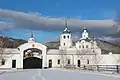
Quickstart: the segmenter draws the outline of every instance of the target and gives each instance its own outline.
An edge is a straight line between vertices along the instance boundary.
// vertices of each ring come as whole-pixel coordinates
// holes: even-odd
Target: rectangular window
[[[2,65],[5,65],[5,59],[2,59]]]
[[[78,67],[80,67],[81,63],[79,59],[78,62]]]
[[[60,63],[60,59],[58,59],[58,66]]]

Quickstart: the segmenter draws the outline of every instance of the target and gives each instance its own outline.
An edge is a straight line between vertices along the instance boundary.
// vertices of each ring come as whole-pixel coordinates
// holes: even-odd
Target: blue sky
[[[40,13],[38,14],[43,16],[41,17],[46,17],[63,18],[68,17],[68,18],[80,20],[114,20],[115,18],[116,11],[120,9],[120,4],[119,6],[120,0],[0,0],[0,8],[4,10],[10,10],[18,12],[31,13]],[[38,30],[35,29],[33,32],[35,33],[35,38],[36,36],[37,41],[42,42],[46,41],[53,38],[53,39],[57,37],[61,34],[61,32],[60,30],[56,31],[55,32],[53,28],[52,31],[40,29]],[[16,28],[17,27],[13,28],[12,28],[6,31],[1,31],[1,34],[7,36],[14,37],[12,38],[17,38],[28,39],[29,31],[31,31],[31,27],[30,29],[20,28],[22,27]],[[7,21],[7,19],[3,20],[0,21]],[[79,29],[78,33],[80,31]],[[7,27],[9,27],[8,25]]]
[[[39,12],[46,16],[61,17],[66,17],[66,16],[75,18],[92,19],[105,19],[105,15],[106,17],[107,15],[111,17],[114,15],[115,11],[119,9],[120,5],[119,7],[119,3],[120,1],[118,0],[9,0],[11,1],[5,0],[0,0],[1,1],[0,4],[0,8],[13,10],[17,11],[32,12]]]

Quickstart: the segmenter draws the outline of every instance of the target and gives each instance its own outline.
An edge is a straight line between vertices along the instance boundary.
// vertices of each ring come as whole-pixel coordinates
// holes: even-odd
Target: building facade
[[[11,49],[9,48],[4,49],[4,54],[2,55],[3,57],[0,61],[0,68],[17,68],[24,69],[39,68],[43,68],[60,67],[64,67],[69,65],[71,66],[80,67],[86,65],[84,66],[91,65],[119,65],[120,63],[120,54],[112,54],[110,51],[108,54],[104,55],[101,54],[101,49],[97,46],[97,42],[93,39],[90,38],[89,35],[88,31],[85,27],[82,33],[82,37],[74,44],[73,45],[72,35],[71,31],[67,28],[65,28],[63,32],[60,36],[60,42],[59,49],[49,49],[43,44],[36,42],[34,38],[33,34],[32,34],[27,43],[25,43],[21,45],[17,48],[13,49],[12,47]]]

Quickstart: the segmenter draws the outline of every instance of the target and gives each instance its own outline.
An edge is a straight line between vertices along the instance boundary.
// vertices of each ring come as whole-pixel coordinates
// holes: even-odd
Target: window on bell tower
[[[63,36],[64,40],[66,37],[67,36]]]
[[[64,45],[65,47],[65,42]]]
[[[68,38],[69,40],[69,36],[67,36]]]

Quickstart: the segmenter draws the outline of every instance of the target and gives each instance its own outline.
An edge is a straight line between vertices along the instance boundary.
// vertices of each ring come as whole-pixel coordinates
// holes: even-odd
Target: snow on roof
[[[59,50],[55,49],[49,49],[47,53],[48,54],[59,54]]]
[[[10,53],[15,54],[20,53],[18,49],[16,48],[5,48],[4,51],[4,53],[8,53],[6,54]]]
[[[49,49],[47,53],[49,56],[49,54],[52,55],[57,55],[61,54],[61,52],[62,50],[54,49]],[[63,53],[65,54],[76,54],[74,53],[76,52],[73,48],[72,50],[68,49],[70,50],[65,50],[65,53],[64,52],[64,50]]]

